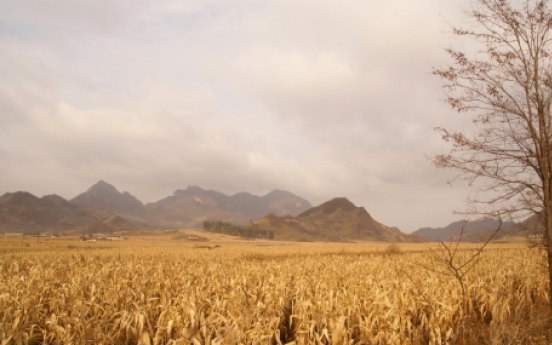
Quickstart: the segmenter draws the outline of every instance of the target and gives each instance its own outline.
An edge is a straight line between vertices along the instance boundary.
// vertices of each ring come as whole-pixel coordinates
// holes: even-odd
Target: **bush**
[[[401,250],[399,246],[398,245],[393,243],[386,247],[383,253],[388,256],[391,255],[396,255],[401,254]]]

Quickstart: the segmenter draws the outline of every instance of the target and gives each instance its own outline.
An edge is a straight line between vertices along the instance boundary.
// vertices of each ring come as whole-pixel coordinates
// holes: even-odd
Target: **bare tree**
[[[506,215],[513,219],[535,214],[542,216],[547,246],[549,276],[552,277],[552,120],[551,116],[552,92],[552,42],[550,36],[552,17],[549,0],[472,0],[472,7],[465,13],[472,22],[470,28],[454,28],[454,34],[472,39],[480,49],[470,54],[452,49],[446,50],[453,60],[452,64],[443,68],[434,68],[433,73],[441,78],[447,94],[447,103],[460,112],[472,112],[476,129],[474,133],[437,128],[444,140],[452,144],[450,152],[431,158],[437,167],[453,169],[458,172],[457,178],[467,180],[471,183],[478,180],[479,193],[469,199],[470,212],[493,216]],[[552,279],[549,287],[552,294]],[[552,297],[549,304],[552,310]]]
[[[439,246],[435,249],[429,249],[429,254],[432,259],[435,266],[430,267],[418,262],[418,265],[429,271],[443,275],[453,277],[461,288],[462,304],[462,309],[465,315],[468,311],[466,285],[465,281],[467,274],[474,269],[481,259],[481,255],[486,246],[491,242],[500,231],[502,226],[502,221],[499,217],[499,225],[489,237],[478,247],[473,249],[473,252],[466,256],[461,258],[459,254],[459,245],[465,233],[466,222],[462,227],[456,241],[452,241],[448,243],[439,240]]]

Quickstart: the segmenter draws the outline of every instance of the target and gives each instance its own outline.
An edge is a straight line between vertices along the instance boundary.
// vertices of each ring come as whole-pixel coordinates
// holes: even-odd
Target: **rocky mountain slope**
[[[296,216],[279,216],[271,214],[253,223],[260,228],[273,231],[276,240],[305,241],[349,241],[354,240],[400,242],[423,242],[424,240],[416,236],[405,234],[380,223],[373,219],[363,207],[357,207],[345,198],[336,198],[310,209]]]
[[[47,231],[51,232],[69,230],[81,225],[93,222],[100,218],[108,216],[109,212],[98,210],[87,209],[73,204],[61,197],[56,195],[50,195],[39,198],[27,192],[16,192],[14,193],[7,193],[0,197],[0,232],[36,233]]]
[[[134,230],[140,226],[128,221],[122,217],[118,215],[114,215],[109,217],[101,219],[91,224],[86,225],[78,228],[74,231],[75,234],[82,235],[80,234],[90,235],[98,233],[109,234],[119,231]]]
[[[144,205],[138,199],[127,192],[120,193],[115,187],[101,180],[100,180],[85,192],[70,200],[72,204],[87,208],[107,211],[112,213],[127,214],[135,216],[145,216],[145,212]]]
[[[245,224],[251,221],[272,213],[279,215],[296,215],[310,208],[311,204],[306,200],[289,192],[277,190],[273,191],[266,195],[261,197],[244,192],[229,196],[216,191],[206,190],[196,186],[191,186],[184,190],[178,190],[171,196],[154,203],[145,205],[149,220],[165,227],[190,228],[201,228],[203,221],[208,220],[220,220],[236,224]]]

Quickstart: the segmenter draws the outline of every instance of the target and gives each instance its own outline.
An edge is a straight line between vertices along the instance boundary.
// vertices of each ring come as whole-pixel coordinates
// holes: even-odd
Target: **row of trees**
[[[245,226],[238,225],[222,221],[203,221],[203,229],[207,231],[217,232],[224,233],[229,235],[246,237],[253,238],[257,238],[274,239],[274,233],[272,230],[268,230],[262,229],[255,225]]]

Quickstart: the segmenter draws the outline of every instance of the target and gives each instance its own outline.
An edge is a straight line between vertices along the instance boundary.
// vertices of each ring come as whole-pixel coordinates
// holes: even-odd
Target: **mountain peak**
[[[99,181],[88,189],[87,192],[100,192],[107,193],[105,192],[111,193],[115,193],[119,194],[118,190],[112,185],[102,180],[99,180]]]
[[[204,189],[199,186],[195,185],[188,185],[187,189],[185,190],[190,191],[204,191]]]
[[[139,200],[127,192],[121,193],[112,185],[102,180],[100,180],[85,192],[79,195],[70,201],[73,204],[88,208],[104,210],[112,212],[124,213],[136,215],[144,213],[143,205]]]
[[[352,210],[357,208],[353,203],[346,198],[344,197],[337,197],[321,205],[320,206],[324,213],[329,214],[334,212],[339,209],[346,211]]]
[[[314,207],[298,215],[298,217],[307,217],[315,213],[331,214],[335,212],[340,209],[343,211],[351,211],[357,209],[364,209],[354,205],[351,201],[344,197],[337,197],[322,204],[316,207]]]
[[[0,197],[0,203],[7,203],[15,205],[35,205],[40,204],[40,199],[32,194],[24,191],[19,191],[12,193],[6,193]]]
[[[341,241],[360,240],[402,242],[408,241],[419,242],[421,238],[404,234],[397,230],[393,230],[386,226],[374,220],[363,207],[358,207],[343,197],[333,199],[300,214],[296,217],[280,217],[273,215],[269,215],[255,222],[261,228],[273,230],[277,239],[309,241]]]
[[[296,215],[307,210],[311,208],[312,206],[310,202],[290,192],[282,190],[276,190],[272,191],[261,198],[262,202],[270,205],[270,212],[278,215],[282,215],[286,214],[291,215]]]
[[[53,194],[51,195],[47,195],[42,197],[41,199],[50,203],[57,206],[71,206],[71,204],[65,199],[60,196],[56,195],[57,194]]]
[[[273,190],[264,196],[264,197],[269,198],[280,198],[292,195],[292,193],[282,190],[276,189],[274,190]]]
[[[207,191],[196,185],[192,186],[189,185],[186,189],[177,189],[173,194],[173,196],[184,196],[191,195],[195,193],[202,193],[207,192]]]

